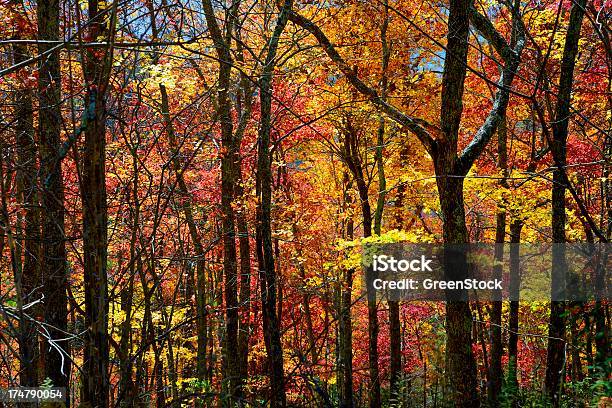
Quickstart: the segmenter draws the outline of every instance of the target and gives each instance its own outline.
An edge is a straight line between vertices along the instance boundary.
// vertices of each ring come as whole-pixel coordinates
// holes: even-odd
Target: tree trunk
[[[108,402],[108,380],[107,369],[109,355],[108,344],[108,294],[107,271],[107,222],[105,172],[105,123],[106,115],[104,98],[94,88],[90,88],[89,95],[92,104],[95,104],[95,118],[89,123],[85,135],[85,148],[83,156],[83,181],[82,190],[83,214],[83,238],[86,325],[87,329],[84,359],[84,384],[83,402],[88,403],[93,407],[106,407]]]
[[[250,240],[246,215],[243,208],[240,208],[236,216],[236,221],[239,238],[240,264],[240,286],[239,303],[241,310],[240,328],[238,340],[240,377],[244,380],[248,375],[248,361],[251,313],[251,277]],[[243,187],[238,185],[241,183],[240,168],[240,164],[238,163],[237,173],[236,193],[236,197],[243,198]]]
[[[132,320],[132,311],[134,291],[134,281],[136,274],[137,256],[136,245],[138,238],[137,232],[139,227],[140,215],[140,203],[138,197],[139,182],[138,173],[138,161],[136,148],[132,147],[131,151],[132,157],[133,172],[132,201],[131,215],[132,227],[130,242],[129,275],[127,288],[123,287],[120,293],[121,301],[121,309],[125,317],[124,321],[121,323],[120,332],[121,333],[119,346],[120,350],[120,359],[119,402],[121,407],[131,407],[135,405],[137,394],[137,389],[133,377],[133,361],[130,355],[130,350],[132,342],[131,330]],[[130,198],[128,193],[128,202]]]
[[[341,280],[340,291],[339,342],[339,364],[342,381],[340,385],[340,408],[353,408],[353,381],[352,360],[353,356],[352,343],[352,328],[351,317],[353,269],[348,267],[343,273],[343,279]],[[345,231],[345,239],[351,241],[354,237],[354,227],[353,218],[349,211],[352,203],[352,199],[350,194],[351,184],[348,173],[344,172],[343,183],[345,185],[344,198],[344,213],[349,214],[346,220]]]
[[[467,294],[456,290],[453,296],[447,296],[446,311],[446,329],[447,333],[446,348],[446,358],[449,398],[457,407],[479,407],[479,397],[477,391],[477,383],[476,364],[472,349],[472,316],[468,302],[464,300]],[[443,232],[445,244],[464,244],[468,242],[468,234],[465,222],[465,216],[462,177],[453,177],[453,173],[446,171],[445,164],[436,160],[436,169],[438,188],[443,218]],[[456,260],[450,265],[450,259],[445,258],[445,280],[462,280],[468,277],[467,262],[465,257],[461,263]]]
[[[248,365],[249,343],[251,331],[251,252],[250,237],[246,212],[248,208],[244,191],[242,172],[242,159],[240,152],[242,139],[252,112],[253,95],[255,87],[248,74],[240,71],[240,87],[237,95],[236,112],[239,119],[238,125],[234,135],[234,142],[237,159],[235,166],[235,177],[234,198],[239,205],[236,214],[236,224],[238,235],[240,259],[240,282],[239,303],[240,315],[238,339],[238,358],[240,370],[240,375],[243,382],[248,376]],[[236,38],[236,59],[239,63],[244,64],[244,49],[242,39],[242,27],[243,21],[239,19],[234,19],[234,34]]]
[[[276,61],[276,55],[280,37],[286,26],[288,19],[288,14],[292,6],[292,0],[286,0],[281,10],[272,35],[269,41],[264,68],[259,80],[260,98],[260,125],[258,145],[257,180],[257,191],[259,202],[257,214],[257,253],[260,272],[260,278],[264,337],[268,358],[271,389],[270,404],[272,408],[286,406],[285,383],[283,365],[283,358],[280,323],[278,319],[276,303],[277,291],[277,280],[273,250],[271,217],[272,179],[270,144],[271,133],[272,85],[273,72]]]
[[[85,301],[85,324],[87,328],[83,358],[82,403],[86,406],[103,408],[108,406],[109,388],[108,364],[109,360],[108,325],[107,227],[108,221],[106,195],[105,167],[106,125],[107,114],[106,105],[106,93],[111,70],[112,48],[98,50],[89,48],[85,51],[86,57],[84,70],[87,87],[86,115],[85,142],[82,158],[83,168],[81,191],[81,197],[83,208],[83,242]],[[91,38],[103,37],[110,41],[112,36],[107,27],[113,27],[115,20],[115,12],[104,9],[104,4],[94,0],[89,0],[89,33]],[[100,52],[104,57],[100,61]]]
[[[240,375],[238,345],[238,282],[236,243],[236,231],[234,223],[234,212],[232,204],[234,199],[234,188],[237,156],[233,133],[232,107],[229,95],[232,65],[232,59],[229,41],[231,36],[222,32],[217,23],[214,9],[210,0],[204,0],[203,6],[207,23],[219,60],[219,66],[217,100],[218,112],[221,129],[222,148],[221,153],[221,201],[222,223],[225,308],[225,324],[224,355],[226,371],[225,377],[229,390],[230,402],[241,397],[242,380]],[[229,32],[233,26],[234,10],[226,28]]]
[[[578,51],[578,45],[586,0],[578,0],[571,8],[569,24],[566,36],[562,60],[557,104],[553,126],[553,138],[551,148],[556,168],[553,173],[552,196],[552,238],[554,243],[561,244],[566,243],[565,230],[566,219],[565,208],[566,175],[564,167],[566,163],[566,151],[574,70]],[[561,301],[552,301],[550,313],[545,382],[545,391],[555,407],[559,402],[560,387],[565,363],[565,303]],[[554,284],[564,287],[566,263],[564,245],[554,245],[553,252],[552,280]]]
[[[520,277],[520,237],[523,224],[522,220],[514,220],[510,225],[510,282],[509,287],[512,300],[510,301],[508,330],[509,334],[508,345],[508,385],[510,405],[513,408],[517,406],[518,386],[518,340],[519,318],[519,301]]]
[[[390,340],[390,389],[391,395],[397,395],[401,373],[401,342],[402,340],[400,322],[399,301],[388,301]],[[374,233],[380,235],[387,188],[384,167],[385,119],[381,116],[379,119],[379,126],[377,134],[377,144],[375,154],[375,160],[377,164],[378,178],[378,195],[376,209],[374,216]],[[388,82],[388,77],[387,72],[391,51],[390,46],[387,40],[387,33],[389,21],[389,13],[388,0],[384,0],[384,13],[383,22],[381,28],[381,37],[382,59],[381,98],[386,101]]]
[[[399,382],[401,378],[401,364],[402,360],[401,351],[402,340],[400,318],[400,301],[388,301],[389,311],[390,339],[390,389],[391,395],[399,395]],[[403,209],[406,186],[402,182],[397,189],[397,194],[395,202],[395,228],[401,231],[404,229],[404,224]],[[400,162],[401,168],[405,168],[408,164],[408,148],[405,144],[400,151]]]
[[[38,170],[36,144],[33,128],[33,116],[32,95],[27,86],[21,84],[15,92],[15,125],[17,156],[17,163],[18,196],[25,213],[23,217],[23,227],[20,236],[23,253],[23,262],[15,273],[15,281],[19,319],[19,336],[18,340],[20,356],[20,386],[39,386],[38,371],[39,360],[38,337],[35,324],[31,319],[39,318],[40,308],[36,306],[30,307],[24,315],[23,307],[40,298],[40,225],[39,206],[37,192],[37,177]],[[26,47],[19,45],[13,45],[13,63],[20,63],[29,57]]]
[[[595,339],[596,353],[594,361],[597,365],[603,368],[604,378],[609,369],[609,363],[606,363],[610,357],[609,336],[609,325],[606,324],[606,312],[608,307],[607,303],[600,300],[596,300],[593,312],[593,317],[595,325]],[[610,132],[605,136],[604,143],[604,158],[602,188],[602,207],[604,207],[606,220],[605,224],[605,232],[608,242],[612,236],[612,182],[610,179],[612,176],[612,133]],[[607,259],[612,255],[606,252],[606,254],[598,269],[597,280],[597,284],[603,293],[605,272],[603,265],[606,265]],[[609,92],[607,102],[610,127],[612,130],[612,96]],[[608,89],[612,89],[612,60],[610,60],[608,76]]]
[[[448,21],[447,49],[443,77],[441,124],[444,140],[438,145],[433,158],[443,222],[443,235],[445,244],[464,244],[469,242],[465,218],[463,187],[464,174],[457,170],[457,141],[462,112],[462,99],[466,70],[464,66],[467,56],[469,25],[468,10],[472,3],[470,0],[451,0]],[[446,311],[446,358],[449,399],[458,407],[474,407],[479,406],[477,387],[476,362],[472,351],[472,315],[468,303],[460,299],[461,293],[456,298],[447,298]],[[449,280],[462,280],[468,276],[466,263],[451,267],[445,258],[445,278]]]
[[[345,118],[344,141],[344,147],[343,158],[352,174],[356,185],[360,204],[362,217],[363,235],[364,238],[372,236],[372,224],[373,220],[372,211],[369,200],[369,195],[368,186],[366,182],[362,165],[362,160],[359,154],[358,148],[359,138],[357,131],[353,126],[349,117]],[[379,327],[376,294],[368,284],[367,289],[368,319],[368,337],[369,377],[370,381],[369,388],[369,407],[380,407],[381,401],[380,382],[378,364],[378,339]],[[373,280],[373,271],[371,267],[365,268],[366,279],[370,281]]]
[[[488,381],[488,386],[487,388],[489,405],[493,407],[497,405],[502,386],[502,358],[503,352],[501,322],[502,324],[502,304],[501,299],[492,301],[491,317],[490,340],[491,346]],[[500,203],[496,218],[496,238],[495,257],[497,262],[502,262],[504,255],[504,247],[506,223],[506,216],[505,203]],[[498,129],[498,168],[502,170],[504,177],[501,182],[502,187],[507,187],[507,144],[506,121],[504,117]],[[494,278],[498,279],[502,279],[502,265],[495,265],[494,274]],[[501,293],[497,294],[501,297]]]
[[[229,87],[230,73],[231,66],[221,68],[220,73],[219,93],[218,97],[219,103],[219,113],[221,118],[222,140],[222,147],[224,151],[221,160],[222,183],[221,190],[221,204],[223,223],[222,221],[224,280],[226,317],[225,321],[226,325],[224,355],[226,362],[226,378],[228,382],[230,397],[239,398],[241,390],[240,370],[238,364],[238,319],[237,274],[236,231],[234,221],[233,199],[234,191],[236,154],[233,141],[233,127],[231,115],[231,108],[227,91]]]
[[[49,335],[53,338],[65,338],[68,324],[67,278],[68,274],[65,244],[64,221],[64,193],[60,153],[60,136],[62,119],[61,112],[61,86],[59,52],[54,52],[40,60],[38,80],[39,106],[39,130],[41,149],[41,194],[42,212],[42,265],[43,289],[45,298],[44,313],[44,320],[49,326]],[[59,22],[60,4],[58,0],[44,0],[37,3],[38,38],[42,40],[55,41],[60,40]],[[53,348],[45,344],[44,351],[45,371],[44,376],[50,379],[55,387],[68,387],[70,375],[70,359],[62,356]],[[39,54],[45,53],[54,45],[42,42],[37,45]],[[70,353],[69,345],[64,342],[59,344],[66,354]]]
[[[303,312],[306,323],[306,332],[308,340],[308,348],[311,359],[311,366],[313,367],[318,364],[319,358],[317,348],[311,309],[310,305],[311,297],[310,293],[307,293],[308,289],[304,288],[302,296],[302,304]],[[304,254],[300,242],[297,224],[294,222],[292,226],[293,239],[296,240],[296,245],[297,267],[299,275],[303,282],[306,282],[306,272],[302,261]]]

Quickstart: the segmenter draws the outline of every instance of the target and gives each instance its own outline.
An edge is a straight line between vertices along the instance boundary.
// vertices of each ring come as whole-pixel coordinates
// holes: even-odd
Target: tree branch
[[[525,44],[525,33],[523,24],[518,21],[520,17],[517,12],[513,12],[513,28],[516,34],[516,43],[512,50],[501,35],[496,31],[491,22],[471,7],[470,12],[470,21],[496,49],[505,61],[506,65],[503,69],[498,83],[499,87],[495,94],[493,106],[485,121],[472,140],[459,156],[459,171],[465,175],[483,151],[495,132],[500,122],[504,118],[509,100],[510,88],[519,66],[521,54]]]
[[[518,57],[516,51],[511,48],[501,34],[496,30],[491,21],[477,11],[473,4],[469,9],[469,18],[472,25],[495,49],[502,58],[506,64],[509,64]],[[518,18],[516,15],[514,18]]]
[[[422,119],[412,117],[405,114],[394,106],[385,101],[375,90],[363,82],[339,54],[325,34],[315,23],[293,11],[290,11],[289,16],[290,21],[306,30],[315,37],[325,52],[336,65],[354,87],[391,118],[417,136],[419,140],[430,154],[435,148],[436,142],[427,129],[436,129],[433,125]]]

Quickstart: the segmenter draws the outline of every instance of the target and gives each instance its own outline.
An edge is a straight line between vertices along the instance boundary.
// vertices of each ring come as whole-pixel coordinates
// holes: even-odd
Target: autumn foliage
[[[372,302],[365,294],[361,252],[366,243],[468,243],[608,242],[612,235],[612,87],[611,3],[607,0],[486,1],[482,0],[196,1],[0,0],[0,386],[60,386],[70,391],[65,404],[94,407],[169,406],[437,407],[442,406],[608,406],[612,400],[608,302]]]

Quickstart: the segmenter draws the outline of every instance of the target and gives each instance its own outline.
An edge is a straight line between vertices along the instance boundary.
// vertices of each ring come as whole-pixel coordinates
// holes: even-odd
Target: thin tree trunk
[[[345,122],[344,137],[344,147],[343,158],[352,174],[355,182],[360,203],[362,217],[363,235],[364,238],[372,236],[372,224],[373,218],[369,198],[368,186],[365,179],[361,158],[358,149],[359,137],[349,118],[346,118]],[[367,289],[368,319],[368,351],[369,373],[369,407],[378,407],[381,403],[381,397],[379,371],[378,364],[378,341],[379,327],[376,294],[368,284]],[[369,281],[373,280],[373,271],[371,267],[365,268],[366,279]]]
[[[251,277],[250,240],[247,221],[244,207],[237,211],[236,217],[236,221],[239,238],[240,264],[240,285],[239,302],[241,310],[240,328],[238,340],[239,356],[239,365],[241,378],[247,378],[248,374],[248,362],[249,346],[251,311]],[[243,198],[243,187],[238,185],[243,181],[240,175],[240,167],[237,170],[236,197]]]
[[[40,298],[40,225],[39,206],[37,192],[37,149],[33,127],[33,116],[32,95],[27,86],[21,85],[15,92],[15,126],[17,154],[17,165],[18,195],[22,206],[25,213],[23,217],[23,228],[21,232],[21,245],[23,249],[23,260],[21,268],[17,268],[15,278],[19,318],[19,329],[18,340],[20,356],[20,386],[39,386],[38,371],[39,360],[38,339],[35,325],[31,319],[37,319],[41,309],[36,306],[28,308],[24,315],[23,307]],[[13,63],[20,63],[29,57],[26,46],[13,45]]]
[[[488,386],[487,388],[489,405],[493,407],[497,405],[502,386],[502,358],[503,352],[501,322],[502,324],[502,303],[501,299],[497,299],[492,302],[491,316],[490,339],[491,348],[489,365]],[[506,119],[504,118],[500,123],[497,134],[498,136],[498,167],[503,173],[503,178],[500,183],[503,187],[507,187],[507,136]],[[496,261],[501,263],[503,260],[506,223],[506,216],[505,203],[502,203],[498,209],[496,220],[496,240],[495,255]],[[494,273],[494,278],[498,279],[502,279],[502,266],[500,264],[495,266]],[[501,292],[497,295],[501,296]]]
[[[339,361],[340,371],[342,375],[342,381],[340,385],[340,408],[353,408],[353,381],[352,360],[353,356],[352,343],[352,328],[351,317],[353,269],[348,267],[343,273],[343,279],[341,280],[340,297],[339,340],[340,353],[339,354]],[[349,214],[346,220],[345,232],[345,239],[351,241],[354,237],[354,227],[353,218],[350,214],[350,208],[352,203],[352,199],[349,192],[352,184],[349,179],[349,175],[345,172],[343,178],[343,183],[345,187],[344,196],[344,212]]]
[[[399,382],[401,378],[401,371],[402,357],[401,355],[402,335],[400,320],[400,301],[389,301],[390,343],[390,379],[391,395],[399,395]],[[395,202],[395,227],[400,231],[404,229],[404,224],[403,209],[406,186],[402,182],[397,189],[397,194]],[[400,164],[401,168],[406,168],[408,164],[408,146],[404,145],[400,152]],[[413,224],[414,220],[408,227],[409,228]]]
[[[55,52],[40,60],[38,80],[39,106],[39,130],[41,149],[41,179],[42,229],[43,255],[41,275],[44,279],[43,288],[45,298],[44,313],[44,320],[50,326],[49,335],[53,338],[65,338],[68,322],[68,304],[66,292],[68,271],[66,257],[64,227],[64,190],[62,180],[61,160],[59,156],[61,123],[61,84],[59,58],[59,53]],[[55,41],[60,40],[59,23],[60,4],[58,0],[45,0],[37,3],[38,39]],[[45,344],[44,351],[45,370],[44,376],[51,379],[55,387],[68,387],[70,374],[70,359],[61,356],[55,349]],[[38,46],[38,53],[44,53],[53,45],[42,42]],[[70,353],[69,345],[63,341],[60,345],[66,354]]]
[[[236,224],[238,235],[240,259],[240,288],[239,297],[240,315],[238,339],[240,376],[242,380],[248,378],[248,366],[249,342],[251,331],[251,249],[247,215],[247,207],[242,174],[242,160],[240,153],[242,139],[252,112],[253,95],[255,87],[246,73],[240,71],[240,86],[236,104],[239,121],[234,137],[235,150],[237,157],[235,173],[235,180],[234,197],[240,204],[236,212]],[[236,59],[239,63],[244,64],[244,50],[242,38],[242,20],[234,18],[234,34],[236,38]]]
[[[597,365],[604,368],[603,373],[608,372],[605,368],[611,353],[609,345],[609,325],[606,324],[606,311],[609,305],[601,300],[596,300],[593,312],[593,318],[595,325],[595,341],[596,353],[594,361]],[[604,159],[602,189],[603,194],[602,201],[602,206],[605,210],[605,214],[606,224],[604,228],[608,242],[612,236],[612,182],[610,179],[611,175],[612,151],[612,132],[610,132],[605,136],[604,145]],[[606,251],[605,257],[598,267],[597,280],[597,286],[602,289],[606,287],[604,283],[605,271],[604,266],[611,255]],[[612,95],[609,94],[607,102],[610,128],[612,130]],[[608,89],[612,89],[612,59],[608,67],[609,71],[608,76]]]
[[[259,80],[260,98],[260,122],[257,171],[257,190],[259,201],[258,209],[257,242],[257,253],[259,261],[264,337],[268,358],[271,388],[270,403],[273,408],[286,406],[285,386],[280,324],[276,310],[277,280],[273,250],[271,218],[272,178],[270,150],[272,95],[272,81],[279,41],[288,21],[288,14],[292,6],[292,0],[286,0],[281,10],[272,35],[268,43],[268,47],[263,71]]]
[[[562,60],[557,104],[553,126],[553,138],[551,148],[556,168],[553,173],[552,196],[552,238],[554,243],[553,252],[554,261],[552,268],[552,275],[553,285],[565,286],[565,273],[566,267],[565,250],[562,244],[566,242],[565,231],[566,219],[565,206],[566,178],[564,166],[566,165],[566,151],[574,70],[578,51],[578,45],[586,0],[579,0],[572,5]],[[559,402],[560,388],[565,362],[565,302],[552,300],[551,305],[548,336],[547,361],[545,379],[545,391],[555,407]],[[563,296],[564,289],[560,291],[559,296]]]
[[[310,306],[311,295],[304,288],[304,292],[302,296],[302,305],[304,312],[304,317],[306,321],[306,329],[308,341],[308,348],[311,359],[311,366],[318,364],[319,358],[316,346],[316,342],[313,323],[312,314]],[[294,222],[292,226],[293,239],[297,242],[296,247],[297,263],[297,267],[300,278],[305,282],[306,280],[306,272],[302,261],[303,257],[303,252],[298,237],[299,231],[296,223]]]
[[[84,72],[87,85],[86,118],[85,138],[83,156],[83,172],[81,190],[81,197],[83,208],[83,243],[85,299],[85,322],[87,329],[83,358],[82,403],[86,406],[103,408],[108,406],[109,387],[108,300],[107,249],[108,243],[107,228],[108,220],[106,195],[105,162],[106,132],[106,95],[112,63],[112,48],[103,50],[103,57],[100,61],[99,51],[92,49],[86,49]],[[88,31],[91,38],[105,37],[110,43],[114,37],[109,28],[115,25],[115,10],[104,9],[105,5],[97,0],[89,0],[88,5],[89,20]]]
[[[401,339],[402,341],[400,322],[399,301],[388,301],[389,314],[390,346],[390,389],[392,395],[397,394],[401,375]],[[386,195],[386,182],[384,170],[385,119],[381,116],[379,120],[379,124],[375,160],[377,164],[378,178],[378,193],[377,204],[374,216],[374,233],[380,235]],[[384,0],[384,13],[383,22],[381,27],[382,59],[381,98],[386,101],[387,94],[388,80],[387,71],[391,52],[390,45],[387,40],[387,32],[389,21],[389,12],[388,1]]]
[[[236,242],[236,232],[234,220],[234,212],[232,204],[234,200],[234,190],[237,156],[233,132],[232,106],[229,95],[232,65],[232,59],[229,41],[231,36],[223,32],[217,23],[214,8],[210,0],[202,1],[208,27],[219,59],[219,66],[217,100],[218,113],[221,126],[222,149],[221,158],[221,200],[222,222],[224,283],[225,305],[225,316],[224,357],[226,371],[225,376],[231,403],[241,397],[242,389],[242,382],[239,365],[238,340],[238,281]],[[232,8],[226,30],[231,31],[237,3]]]
[[[167,90],[163,84],[159,84],[161,99],[161,104],[162,114],[164,118],[166,132],[172,151],[172,158],[171,160],[177,181],[177,192],[180,196],[181,209],[185,217],[191,239],[193,243],[196,259],[196,319],[197,343],[197,357],[196,370],[199,378],[204,380],[205,376],[206,344],[207,332],[207,321],[205,281],[205,252],[201,237],[196,224],[195,218],[193,213],[192,202],[187,184],[183,175],[184,169],[180,161],[179,148],[170,114]]]
[[[509,317],[508,330],[509,334],[508,345],[508,385],[510,404],[511,407],[517,407],[518,383],[518,339],[519,317],[519,302],[520,274],[520,237],[523,224],[522,220],[514,220],[510,225],[510,282],[509,286],[511,299],[509,307]]]
[[[132,341],[131,331],[133,298],[134,292],[134,280],[137,272],[136,270],[137,260],[136,245],[138,238],[137,232],[139,227],[140,211],[140,203],[138,197],[139,180],[138,175],[138,161],[136,148],[132,147],[133,182],[132,193],[133,205],[131,209],[132,227],[130,242],[129,274],[127,288],[122,288],[120,293],[121,303],[121,309],[125,317],[120,329],[121,333],[119,346],[120,350],[120,371],[119,394],[120,403],[122,407],[131,407],[135,405],[137,394],[137,389],[134,382],[133,375],[133,363],[130,353]]]

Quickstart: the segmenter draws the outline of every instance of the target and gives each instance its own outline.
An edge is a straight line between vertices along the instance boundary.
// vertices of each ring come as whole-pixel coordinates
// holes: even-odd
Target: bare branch
[[[469,17],[470,21],[474,27],[495,49],[503,59],[506,64],[510,64],[517,56],[516,52],[508,44],[501,34],[494,27],[490,20],[477,11],[473,4],[469,9]]]
[[[420,141],[430,153],[434,150],[436,144],[435,140],[427,129],[435,129],[435,127],[424,120],[406,115],[394,106],[385,101],[375,90],[363,82],[339,54],[331,42],[325,34],[315,23],[293,11],[289,12],[289,20],[295,24],[305,29],[315,37],[325,52],[336,65],[354,87],[391,118],[411,132],[415,134]]]
[[[493,26],[491,22],[471,7],[470,12],[470,19],[472,23],[496,49],[502,56],[506,64],[502,71],[498,84],[498,88],[495,94],[493,106],[484,123],[478,130],[472,140],[459,156],[459,171],[465,175],[483,151],[495,132],[500,122],[504,118],[509,100],[511,86],[519,66],[521,53],[525,45],[525,33],[523,24],[519,21],[521,17],[517,11],[513,12],[513,29],[516,35],[516,43],[512,50],[501,35]]]

